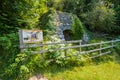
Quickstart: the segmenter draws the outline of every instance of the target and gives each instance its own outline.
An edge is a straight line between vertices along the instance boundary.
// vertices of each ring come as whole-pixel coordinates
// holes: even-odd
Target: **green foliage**
[[[0,25],[2,22],[2,24],[10,26],[10,27],[13,26],[13,28],[35,28],[36,26],[36,22],[38,21],[39,17],[41,17],[47,10],[47,8],[45,4],[45,0],[40,1],[38,0],[34,1],[24,0],[10,1],[12,0],[1,0],[0,3],[1,3],[0,10],[1,8],[0,12],[1,16],[0,14]],[[1,25],[0,27],[1,29]]]
[[[120,39],[120,35],[119,34],[116,38],[116,39]]]
[[[22,53],[20,53],[19,45],[18,30],[23,28],[26,29],[32,29],[36,28],[38,29],[42,29],[45,37],[46,36],[49,40],[50,35],[54,34],[56,29],[54,23],[53,23],[55,16],[56,12],[53,10],[58,10],[66,12],[73,13],[79,17],[80,19],[81,17],[82,23],[77,17],[76,17],[72,19],[72,25],[73,39],[75,40],[80,39],[83,37],[84,31],[82,24],[84,24],[92,31],[96,31],[113,34],[119,34],[120,32],[120,1],[118,0],[97,0],[99,1],[91,0],[0,0],[0,5],[1,3],[0,10],[0,78],[3,78],[3,80],[28,80],[28,77],[34,74],[38,73],[49,66],[53,65],[52,67],[57,65],[58,68],[58,66],[63,67],[63,66],[82,65],[82,67],[86,63],[92,62],[91,60],[87,62],[88,61],[83,59],[90,57],[88,56],[90,56],[96,55],[100,53],[93,53],[88,55],[84,55],[80,56],[80,60],[78,60],[74,57],[71,55],[79,52],[78,51],[74,49],[74,50],[61,51],[53,52],[53,48],[49,47],[50,52],[46,53],[45,58],[45,62],[41,63],[39,55],[30,55],[30,51],[27,50],[26,52]],[[110,56],[105,56],[93,59],[93,61],[106,61],[111,58],[111,54]],[[85,48],[82,50],[89,50],[94,49],[99,47],[100,46],[95,46],[93,47]],[[116,53],[120,54],[120,50],[119,45],[115,48],[116,52]],[[69,57],[68,59],[63,59],[65,52],[67,52]],[[63,47],[66,45],[58,46],[57,45],[54,47]],[[91,79],[99,79],[95,77]],[[92,41],[89,43],[93,42],[97,42],[95,41]],[[120,57],[117,54],[118,58]],[[108,65],[106,69],[109,67]],[[111,78],[107,78],[105,79],[109,79]],[[68,77],[67,75],[66,80]],[[108,45],[103,45],[106,46]]]
[[[24,65],[26,61],[27,58],[27,55],[23,53],[17,55],[16,58],[14,59],[14,62],[7,67],[5,68],[5,71],[3,75],[3,79],[6,80],[9,78],[9,79],[17,79],[17,77],[24,79],[25,77],[23,75],[25,75],[26,76],[27,73],[29,73],[29,70],[28,67]],[[20,74],[22,74],[20,75]],[[21,75],[22,75],[22,76]]]
[[[120,14],[119,16],[120,12],[120,5],[119,5],[115,8],[117,19],[117,23],[120,27]]]
[[[27,6],[28,10],[26,11],[24,11],[20,12],[21,19],[18,19],[18,20],[20,24],[23,23],[24,23],[25,28],[33,29],[36,28],[37,22],[38,22],[40,17],[45,13],[47,12],[47,7],[45,3],[46,3],[45,0],[40,1],[42,0],[38,0],[32,1],[26,0],[26,3],[29,5]],[[25,8],[25,7],[26,6],[22,7]]]
[[[0,40],[0,44],[1,42],[0,46],[1,60],[2,61],[4,62],[2,63],[6,65],[3,66],[8,65],[9,65],[9,61],[13,60],[11,59],[15,57],[14,56],[18,53],[19,53],[19,41],[18,34],[14,33],[9,33],[11,34],[7,34],[1,35]],[[5,63],[6,63],[7,64],[5,64]]]
[[[40,72],[43,68],[45,64],[44,62],[44,64],[39,61],[41,60],[39,55],[32,55],[28,54],[30,53],[27,49],[25,52],[17,54],[15,57],[12,57],[14,61],[10,62],[12,63],[10,64],[6,67],[5,66],[4,73],[3,72],[1,78],[5,80],[8,80],[8,77],[10,80],[14,79],[15,80],[28,80],[28,78],[32,75]]]
[[[83,38],[84,33],[84,29],[82,24],[80,20],[76,17],[74,17],[76,18],[72,20],[72,30],[73,36],[73,40],[79,40]]]
[[[55,24],[53,23],[54,21],[55,15],[55,11],[51,9],[48,11],[48,12],[41,16],[43,17],[40,18],[40,22],[38,24],[38,28],[42,29],[43,31],[43,36],[45,36],[50,37],[46,35],[50,35],[56,33],[53,31],[57,28],[55,28]],[[40,26],[39,27],[39,25],[40,25]]]
[[[96,31],[107,33],[115,32],[114,31],[114,30],[116,27],[115,22],[116,18],[115,17],[115,13],[113,9],[112,8],[108,8],[103,4],[98,3],[97,6],[96,5],[94,9],[93,7],[93,11],[87,13],[86,20],[86,24],[90,25],[87,27],[91,30]]]
[[[45,4],[45,0],[39,0],[41,1],[37,0],[36,1],[22,0],[18,0],[14,1],[8,0],[0,0],[0,5],[1,3],[0,10],[0,31],[1,29],[0,34],[0,61],[1,69],[7,68],[9,65],[10,67],[8,68],[16,67],[17,64],[14,65],[14,60],[16,57],[16,55],[20,53],[19,44],[18,30],[22,28],[34,28],[36,27],[36,23],[41,16],[47,11],[47,8]],[[15,74],[15,75],[10,72],[11,74],[10,73],[9,78],[11,75],[11,80],[13,75],[13,77],[16,77],[17,74]],[[4,73],[3,70],[0,70],[1,75],[2,74]],[[25,69],[25,66],[23,66],[19,69]],[[14,72],[13,73],[15,72],[16,73],[17,69],[16,69],[12,71]],[[6,77],[7,79],[7,76]]]
[[[63,10],[63,0],[47,0],[47,6],[51,8],[55,8],[53,9],[61,11]]]
[[[93,0],[75,0],[77,1],[73,0],[64,0],[63,3],[63,11],[75,14],[83,21],[84,21],[84,14],[92,9],[94,5],[97,1]]]
[[[84,4],[85,0],[79,0],[73,1],[75,0],[71,0],[67,1],[69,0],[64,0],[63,3],[64,4],[63,11],[75,14],[79,16],[80,13],[83,13],[84,8]]]
[[[55,45],[51,46],[50,46],[46,48],[50,51],[46,53],[45,54],[45,60],[49,61],[48,62],[48,66],[51,64],[55,65],[64,66],[68,63],[67,62],[65,58],[64,60],[65,54],[65,52],[63,51],[53,51],[54,49],[59,48],[65,46],[64,43],[63,45],[59,45],[53,46]]]

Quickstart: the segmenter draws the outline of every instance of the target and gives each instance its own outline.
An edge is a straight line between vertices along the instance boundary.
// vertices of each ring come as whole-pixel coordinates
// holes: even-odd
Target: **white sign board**
[[[22,30],[21,32],[22,38],[22,42],[25,43],[31,43],[42,42],[43,38],[43,35],[42,30]]]

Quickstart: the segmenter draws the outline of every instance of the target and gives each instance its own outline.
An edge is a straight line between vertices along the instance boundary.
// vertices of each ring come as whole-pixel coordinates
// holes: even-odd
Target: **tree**
[[[3,63],[1,67],[3,67],[3,68],[10,65],[10,63],[14,62],[14,59],[16,55],[20,53],[19,44],[18,30],[20,29],[24,29],[29,28],[29,29],[36,28],[36,23],[39,19],[39,17],[41,17],[46,11],[47,13],[47,8],[45,4],[45,1],[47,0],[0,0],[0,44],[1,42],[0,47],[0,62],[2,62]]]
[[[86,18],[86,23],[88,26],[87,27],[92,30],[94,31],[105,32],[105,33],[108,32],[106,33],[111,32],[116,28],[115,22],[116,18],[115,17],[115,11],[111,8],[106,7],[104,3],[105,2],[100,2],[98,3],[97,3],[95,7],[94,7],[92,11],[88,12]]]

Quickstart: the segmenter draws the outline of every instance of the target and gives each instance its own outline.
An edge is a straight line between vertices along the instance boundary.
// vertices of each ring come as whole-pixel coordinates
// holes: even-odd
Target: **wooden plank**
[[[82,54],[89,53],[101,50],[107,49],[113,47],[115,47],[115,45],[107,47],[105,47],[100,49],[96,49],[88,51],[84,51],[79,54]],[[78,49],[78,46],[73,47],[72,45],[72,47],[68,47],[56,49],[52,50],[54,51],[67,49],[73,48],[72,49],[77,47]],[[50,51],[48,50],[43,50],[38,53],[45,53]],[[37,51],[38,52],[33,52],[33,54],[35,54],[39,52]]]
[[[81,41],[79,44],[80,48],[79,49],[78,58],[80,58],[80,55],[82,51],[81,45]]]
[[[52,51],[58,51],[62,50],[69,49],[79,48],[81,46],[70,46],[70,47],[58,48],[57,48]],[[43,50],[45,51],[41,51],[43,52],[46,53],[44,52],[49,52],[49,50]]]
[[[30,47],[35,47],[44,46],[48,45],[47,46],[49,45],[62,44],[77,43],[81,42],[81,40],[77,40],[75,41],[69,41],[57,42],[47,43],[39,45],[40,44],[29,44],[29,48]],[[120,40],[113,40],[115,41],[110,41],[98,43],[87,44],[79,46],[80,45],[76,46],[72,46],[71,48],[75,48],[84,47],[95,46],[96,45],[105,44],[113,42],[119,42]],[[28,47],[28,46],[21,46],[21,48],[26,47],[24,48]]]
[[[41,61],[44,61],[44,53],[40,53],[41,59]],[[43,51],[43,46],[40,46],[40,52]],[[42,42],[40,42],[40,45],[42,45]]]
[[[118,42],[120,41],[120,40],[113,40],[111,41],[103,42],[99,43],[87,44],[83,45],[79,45],[67,47],[59,48],[54,49],[53,51],[64,50],[69,49],[80,48],[90,46],[99,45],[109,43],[113,42],[111,43]],[[111,48],[116,46],[114,45],[112,46],[111,46],[99,49],[96,49],[88,51],[84,51],[82,52],[80,51],[81,54],[89,53],[101,50]],[[22,48],[27,47],[40,47],[46,45],[52,45],[52,43],[51,43],[47,44],[49,43],[45,44],[33,44],[22,46]],[[73,42],[71,43],[81,42],[81,40],[76,40],[78,41],[63,41],[66,43],[70,43]],[[42,53],[49,52],[49,50],[43,50],[39,51],[39,53]],[[54,44],[62,44],[59,42],[60,43],[56,42],[58,43],[53,43]],[[35,54],[34,52],[33,54]]]
[[[90,59],[98,57],[111,53],[111,51],[107,51],[109,52],[102,53],[96,56],[90,57],[86,59]]]
[[[114,45],[114,43],[112,39],[111,46],[115,46]],[[111,48],[113,51],[113,47]]]
[[[111,41],[104,42],[96,43],[89,44],[83,45],[81,45],[81,47],[85,47],[98,45],[102,44],[106,44],[110,43],[114,42],[112,43],[116,42],[120,42],[120,40],[113,40]]]
[[[22,34],[22,30],[19,30],[18,32],[19,36],[20,46],[21,52],[23,52],[25,48],[25,46],[22,39],[23,35]]]
[[[103,44],[111,43],[113,41],[107,41],[109,42],[105,42],[95,43],[83,45],[81,45],[81,47],[85,47],[94,46],[98,45]]]
[[[56,42],[47,43],[43,44],[43,46],[46,45],[52,45],[59,44],[63,44],[76,43],[82,42],[82,40],[77,40],[75,41],[68,41]],[[120,41],[120,40],[113,40],[115,41],[110,41],[98,43],[87,44],[80,46],[82,47],[87,46],[91,46],[96,45],[109,43],[113,42],[117,42]]]
[[[116,39],[118,40],[113,40],[113,42],[120,42],[120,39]]]
[[[82,40],[78,40],[74,41],[69,41],[57,42],[47,43],[39,45],[40,44],[29,44],[29,47],[36,47],[44,46],[48,45],[46,46],[50,45],[63,44],[76,43],[82,42],[80,41]],[[25,46],[26,49],[28,46]],[[22,46],[21,47],[22,49]]]
[[[102,42],[101,43],[100,45],[99,49],[100,47],[99,54],[101,54],[102,50],[101,51],[102,47]]]
[[[111,51],[107,51],[109,52],[102,53],[96,56],[90,57],[85,59],[90,59],[98,57],[111,53]],[[67,58],[72,56],[65,56],[61,58]],[[73,54],[75,55],[71,55],[74,56],[79,56],[77,54]]]
[[[73,46],[61,48],[57,48],[52,51],[58,51],[62,50],[69,49],[79,48],[81,46],[77,45],[79,46]],[[115,45],[113,46],[111,46],[99,49],[96,49],[88,51],[81,52],[81,54],[93,52],[101,50],[106,49],[113,47],[115,47]],[[41,53],[45,53],[50,51],[48,50],[45,50],[41,51]]]
[[[99,49],[101,48],[88,51],[84,51],[80,53],[83,54],[94,52],[101,50],[108,49],[112,47],[115,47],[115,44],[114,46],[110,46],[106,47]]]
[[[82,47],[79,45],[75,46],[73,46],[61,48],[57,48],[52,51],[58,51],[68,49],[72,49]],[[81,52],[81,54],[83,54],[93,52],[105,49],[113,47],[115,47],[115,45],[113,46],[107,47],[99,49],[96,49],[88,51]],[[40,51],[40,53],[45,53],[50,51],[48,50],[44,50]]]
[[[65,49],[64,52],[64,56],[67,56],[67,49]],[[65,43],[65,48],[67,46]]]
[[[77,40],[73,41],[68,41],[56,42],[46,43],[42,45],[51,45],[60,44],[64,44],[77,43],[82,42],[82,40]]]

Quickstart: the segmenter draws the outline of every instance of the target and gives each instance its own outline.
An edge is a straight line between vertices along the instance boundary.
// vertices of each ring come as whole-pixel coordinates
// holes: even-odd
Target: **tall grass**
[[[113,62],[108,62],[106,63],[101,63],[97,65],[93,64],[95,65],[91,64],[93,65],[83,66],[82,68],[82,66],[70,68],[71,67],[67,68],[62,68],[62,69],[55,67],[52,69],[46,69],[48,70],[44,73],[45,77],[46,77],[50,80],[120,80],[120,75],[119,77],[120,71],[120,64]]]

